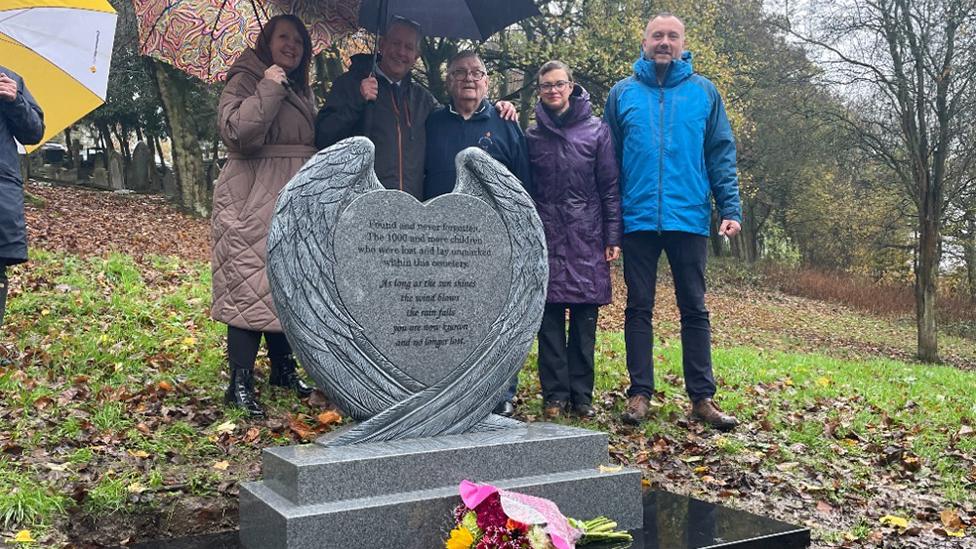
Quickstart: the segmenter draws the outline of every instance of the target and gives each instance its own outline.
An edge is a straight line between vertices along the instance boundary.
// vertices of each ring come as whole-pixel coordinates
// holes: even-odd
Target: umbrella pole
[[[376,33],[374,37],[372,56],[372,60],[370,68],[370,76],[375,77],[377,59],[378,55],[378,45],[381,29],[381,25],[385,20],[385,16],[388,9],[388,4],[387,0],[380,0],[377,13],[376,26]],[[371,131],[373,123],[373,117],[375,109],[375,100],[367,102],[365,110],[363,114],[363,129],[364,135],[368,137]]]

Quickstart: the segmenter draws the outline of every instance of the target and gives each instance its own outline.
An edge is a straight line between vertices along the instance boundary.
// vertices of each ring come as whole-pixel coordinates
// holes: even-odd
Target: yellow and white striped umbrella
[[[103,103],[106,95],[117,15],[107,0],[0,0],[0,64],[19,74],[44,112],[46,130],[42,142],[49,139]]]

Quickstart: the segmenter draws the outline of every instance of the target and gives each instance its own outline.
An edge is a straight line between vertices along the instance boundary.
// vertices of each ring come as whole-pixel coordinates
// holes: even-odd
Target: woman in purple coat
[[[537,209],[545,229],[550,273],[546,307],[539,333],[538,367],[544,400],[544,416],[551,419],[569,411],[585,418],[595,415],[591,405],[594,380],[594,351],[598,307],[611,302],[611,285],[609,263],[619,257],[622,230],[618,181],[618,167],[608,125],[593,115],[588,93],[573,81],[571,69],[561,61],[551,61],[542,66],[537,77],[540,101],[536,108],[536,124],[526,132]],[[566,309],[570,311],[568,341],[566,331]]]

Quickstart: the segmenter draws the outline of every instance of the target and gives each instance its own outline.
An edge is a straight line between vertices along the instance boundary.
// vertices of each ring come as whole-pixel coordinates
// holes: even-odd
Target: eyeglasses
[[[458,69],[450,72],[450,76],[455,80],[465,80],[467,77],[474,81],[479,81],[483,79],[487,76],[486,72],[481,70],[472,70]]]
[[[542,92],[548,93],[555,89],[556,90],[561,92],[566,90],[571,83],[572,82],[561,80],[554,83],[543,83],[538,85],[538,89]]]

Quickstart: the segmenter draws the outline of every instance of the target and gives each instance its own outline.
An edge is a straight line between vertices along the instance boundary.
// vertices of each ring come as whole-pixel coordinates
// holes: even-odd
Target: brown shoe
[[[553,400],[545,403],[544,405],[543,414],[544,418],[550,420],[560,418],[566,410],[567,406],[566,402],[558,400]]]
[[[621,416],[623,422],[633,425],[638,425],[646,419],[649,411],[649,398],[643,395],[634,395],[629,398],[626,409]]]
[[[694,403],[692,409],[691,417],[695,420],[705,423],[716,429],[723,431],[729,431],[733,429],[738,425],[738,421],[734,416],[723,413],[716,403],[711,398],[705,398]]]

